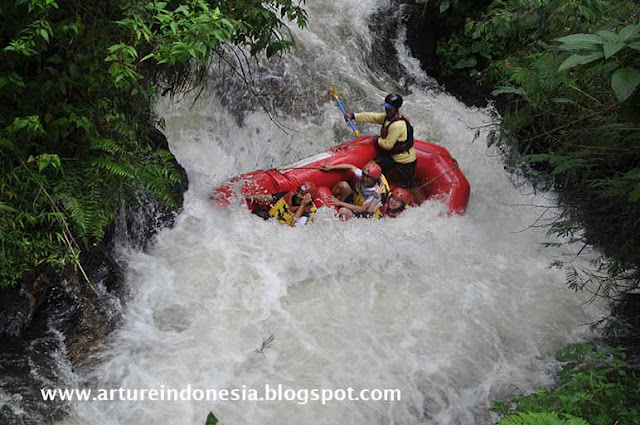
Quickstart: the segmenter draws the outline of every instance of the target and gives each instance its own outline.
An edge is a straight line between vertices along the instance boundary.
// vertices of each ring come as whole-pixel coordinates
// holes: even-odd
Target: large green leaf
[[[563,62],[560,66],[558,70],[561,71],[580,65],[584,65],[597,60],[604,57],[604,52],[598,52],[593,54],[585,55],[580,55],[576,54],[572,55]]]
[[[597,35],[593,34],[574,34],[559,38],[556,40],[562,43],[585,42],[596,44],[603,44],[604,40]]]
[[[636,50],[640,50],[640,41],[638,42],[630,43],[627,45],[631,48]]]
[[[598,36],[605,41],[622,41],[621,37],[611,31],[606,30],[602,30],[597,32]]]
[[[526,93],[522,88],[509,87],[505,86],[500,86],[495,90],[490,93],[494,96],[496,96],[500,94],[515,94],[520,95],[525,97]]]
[[[604,43],[603,48],[604,54],[607,59],[613,56],[625,46],[625,43],[621,41],[606,41],[608,42]]]
[[[468,57],[466,58],[461,59],[452,67],[455,69],[472,68],[476,66],[477,64],[477,59],[474,57]]]
[[[602,43],[596,43],[584,41],[571,41],[573,42],[561,44],[558,48],[562,51],[579,51],[583,50],[590,51],[602,51]]]
[[[617,70],[612,76],[611,83],[613,89],[619,101],[622,102],[629,98],[640,83],[640,71],[631,67],[626,67]]]
[[[626,41],[636,37],[640,34],[640,24],[635,24],[637,25],[630,25],[622,29],[619,34],[620,38],[624,41]]]

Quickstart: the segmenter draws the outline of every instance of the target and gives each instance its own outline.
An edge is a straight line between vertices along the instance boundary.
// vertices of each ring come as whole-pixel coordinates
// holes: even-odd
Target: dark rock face
[[[0,299],[0,328],[4,334],[11,336],[20,336],[30,322],[32,314],[32,303],[33,297],[21,288],[11,288],[4,291],[6,293]]]
[[[108,334],[117,327],[129,289],[124,281],[125,265],[121,263],[115,250],[116,240],[125,239],[128,244],[140,249],[147,247],[158,229],[172,225],[176,214],[158,201],[141,198],[139,206],[123,206],[120,219],[108,229],[102,242],[90,250],[82,253],[80,261],[91,283],[87,282],[80,271],[69,270],[62,274],[45,269],[25,275],[20,287],[0,291],[0,425],[50,423],[63,416],[68,406],[63,402],[43,402],[39,388],[72,387],[73,371],[90,366],[92,355],[103,345]],[[175,161],[183,182],[175,188],[174,197],[181,206],[189,183],[185,170]],[[162,133],[156,132],[151,139],[158,148],[168,149],[168,142]]]
[[[415,8],[410,9],[407,15],[406,23],[407,27],[407,44],[410,48],[412,53],[420,62],[424,71],[429,75],[435,77],[439,74],[439,61],[436,53],[437,51],[438,40],[442,37],[443,30],[438,19],[438,12],[427,4],[419,9]]]
[[[490,92],[494,88],[480,85],[462,71],[449,76],[441,67],[437,54],[438,42],[446,40],[456,31],[464,27],[466,18],[482,12],[490,2],[490,0],[478,0],[473,2],[462,2],[458,4],[464,10],[452,9],[441,15],[438,2],[428,2],[423,6],[414,6],[406,8],[407,43],[413,55],[420,61],[422,69],[430,76],[436,79],[445,90],[469,106],[486,107],[491,96]]]

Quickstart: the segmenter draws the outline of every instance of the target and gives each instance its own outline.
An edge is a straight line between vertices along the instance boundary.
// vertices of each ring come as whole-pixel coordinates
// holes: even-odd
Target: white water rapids
[[[558,348],[585,335],[585,326],[602,312],[565,287],[563,272],[547,269],[552,260],[570,258],[571,253],[542,249],[546,228],[529,228],[543,211],[534,205],[552,204],[526,187],[515,188],[496,150],[486,148],[485,133],[473,143],[474,130],[493,121],[488,110],[472,109],[436,89],[404,47],[398,31],[398,56],[378,57],[371,52],[377,36],[370,31],[393,17],[371,14],[388,3],[380,0],[308,1],[309,29],[292,29],[296,44],[292,52],[267,64],[256,76],[261,90],[284,93],[277,100],[279,121],[291,130],[285,135],[258,106],[245,87],[217,78],[191,109],[191,100],[161,102],[158,106],[172,150],[189,175],[190,187],[174,228],[162,230],[150,251],[124,251],[132,294],[120,329],[113,334],[94,372],[78,379],[92,388],[198,388],[203,389],[262,388],[266,384],[296,389],[399,388],[403,399],[395,402],[332,402],[328,403],[199,401],[183,402],[78,402],[64,424],[103,425],[202,425],[210,410],[226,425],[323,424],[461,424],[492,423],[488,408],[495,399],[551,382],[555,366],[553,355]],[[350,110],[379,110],[384,94],[405,86],[404,114],[412,119],[418,139],[431,140],[448,148],[470,181],[472,196],[466,216],[441,217],[442,205],[430,202],[394,220],[354,220],[342,224],[325,211],[312,226],[293,229],[262,220],[242,208],[217,208],[208,198],[213,188],[229,177],[258,168],[268,168],[303,158],[350,139],[349,132],[326,88],[332,78]],[[400,61],[406,80],[401,81],[378,66],[386,61]],[[272,333],[276,340],[260,354],[255,351]],[[378,128],[359,125],[364,134],[376,132]]]

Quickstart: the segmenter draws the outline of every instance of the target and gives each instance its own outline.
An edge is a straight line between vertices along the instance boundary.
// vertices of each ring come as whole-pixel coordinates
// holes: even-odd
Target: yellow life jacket
[[[278,220],[281,224],[290,225],[295,217],[295,213],[291,209],[288,202],[291,202],[292,194],[288,194],[279,199],[268,211],[269,216]],[[310,224],[314,217],[317,210],[317,208],[313,202],[306,208],[309,208],[310,214],[308,219],[306,225]]]
[[[362,193],[361,186],[361,180],[356,183],[354,193],[354,204],[359,206],[364,205],[365,199]],[[390,187],[383,173],[380,177],[380,180],[382,184],[382,189],[380,193],[381,197],[381,201],[384,203],[391,192]]]
[[[380,219],[383,218],[383,214],[381,210],[381,208],[377,208],[373,214],[372,212],[372,218]]]

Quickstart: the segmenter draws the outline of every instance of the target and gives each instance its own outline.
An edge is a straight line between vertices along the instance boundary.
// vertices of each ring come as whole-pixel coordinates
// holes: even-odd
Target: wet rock
[[[34,316],[42,306],[46,303],[47,295],[51,287],[51,283],[46,273],[43,273],[31,270],[25,273],[21,285],[14,287],[0,290],[0,336],[21,336],[29,326]]]
[[[410,4],[405,10],[407,30],[407,43],[412,53],[420,62],[422,69],[430,76],[436,79],[446,92],[451,94],[468,106],[486,107],[489,99],[495,101],[491,94],[493,87],[480,85],[464,72],[449,73],[448,70],[442,68],[437,53],[438,43],[448,40],[453,33],[463,28],[467,18],[483,11],[490,2],[486,0],[479,0],[475,2],[461,2],[458,6],[463,8],[463,11],[453,9],[445,13],[439,13],[439,2],[427,2],[423,5]]]
[[[32,299],[30,295],[21,288],[10,288],[0,292],[0,333],[12,336],[20,336],[29,323],[31,318],[31,311]]]
[[[73,371],[90,366],[93,360],[92,354],[99,350],[108,336],[118,325],[129,290],[124,280],[125,265],[119,260],[115,242],[122,239],[138,249],[145,249],[159,229],[173,224],[177,212],[157,201],[146,199],[142,192],[138,204],[123,207],[119,220],[106,230],[103,241],[91,249],[81,254],[80,262],[89,282],[80,270],[69,269],[62,274],[48,269],[34,270],[27,273],[18,287],[0,291],[0,423],[4,425],[25,425],[50,423],[62,417],[68,407],[66,403],[43,402],[39,388],[72,387]],[[188,184],[186,171],[175,161],[182,178],[172,194],[181,207]],[[156,148],[168,149],[168,141],[159,131],[151,137]]]

